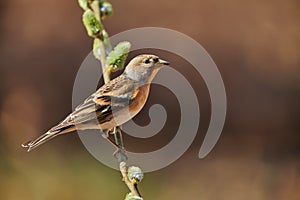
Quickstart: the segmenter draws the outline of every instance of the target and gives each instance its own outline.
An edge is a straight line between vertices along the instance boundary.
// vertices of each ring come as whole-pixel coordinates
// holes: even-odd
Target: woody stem
[[[106,64],[107,52],[108,54],[110,50],[111,52],[111,45],[108,41],[108,45],[104,43],[104,38],[103,33],[105,32],[104,25],[102,31],[97,37],[100,41],[99,47],[100,55],[100,62],[102,67],[104,82],[105,83],[109,82],[110,80],[111,73],[110,66]],[[121,130],[119,127],[115,127],[114,130],[115,141],[116,143],[120,148],[120,149],[124,149],[123,141],[122,137]],[[91,7],[94,13],[96,18],[101,22],[101,16],[99,8],[99,0],[95,0],[91,5]],[[121,151],[118,151],[116,156],[117,156],[119,162],[126,161],[127,159],[126,155]]]

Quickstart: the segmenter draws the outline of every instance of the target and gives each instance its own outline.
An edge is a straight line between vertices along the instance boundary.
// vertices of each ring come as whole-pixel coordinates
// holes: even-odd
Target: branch
[[[132,195],[140,197],[141,196],[137,188],[129,179],[127,173],[127,166],[125,162],[120,162],[120,170],[122,174],[123,178],[123,180],[127,186],[130,190]]]
[[[78,0],[80,7],[85,10],[83,17],[83,22],[89,36],[94,38],[93,53],[96,59],[100,61],[102,68],[104,80],[107,84],[110,80],[111,73],[118,71],[124,68],[125,62],[131,47],[131,44],[128,42],[120,42],[112,51],[111,45],[109,40],[109,36],[105,30],[101,20],[102,20],[111,15],[113,11],[112,9],[112,5],[104,0]],[[131,167],[127,169],[127,165],[126,163],[127,157],[125,153],[121,129],[119,127],[115,127],[113,131],[115,139],[115,142],[119,148],[117,152],[116,156],[120,165],[120,170],[123,177],[123,180],[131,192],[127,195],[125,200],[142,200],[141,196],[138,190],[137,185],[143,178],[143,174],[140,168],[136,167]]]

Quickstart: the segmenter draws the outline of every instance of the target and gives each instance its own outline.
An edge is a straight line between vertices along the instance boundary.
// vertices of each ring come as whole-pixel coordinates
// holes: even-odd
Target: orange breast
[[[145,104],[147,100],[149,92],[150,86],[150,84],[148,84],[138,88],[134,93],[128,107],[125,108],[115,112],[113,115],[113,119],[100,125],[101,127],[101,129],[109,129],[113,127],[121,125],[133,118],[134,116],[138,114]]]
[[[129,106],[129,110],[132,117],[133,117],[142,109],[146,102],[149,94],[150,84],[147,84],[143,86],[138,88],[135,92],[133,96],[133,98]]]

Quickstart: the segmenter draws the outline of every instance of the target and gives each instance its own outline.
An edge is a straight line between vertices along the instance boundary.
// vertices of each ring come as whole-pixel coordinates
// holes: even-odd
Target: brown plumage
[[[96,129],[107,130],[120,125],[128,121],[138,113],[144,106],[147,100],[150,88],[150,83],[160,68],[166,65],[169,65],[169,63],[160,59],[154,55],[140,55],[131,60],[123,73],[118,77],[112,80],[98,89],[95,93],[90,96],[60,123],[52,128],[47,132],[36,139],[21,145],[26,148],[28,152],[40,145],[59,135],[77,130]]]

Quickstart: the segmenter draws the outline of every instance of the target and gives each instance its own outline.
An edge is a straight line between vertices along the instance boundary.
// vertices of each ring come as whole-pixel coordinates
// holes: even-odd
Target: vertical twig
[[[132,183],[129,179],[127,173],[127,166],[125,162],[120,162],[120,170],[122,174],[123,178],[123,180],[127,186],[130,190],[133,195],[136,196],[140,196],[140,194],[137,188],[137,186],[136,188],[134,184],[132,184]]]
[[[105,30],[103,26],[103,30],[100,33],[100,34],[95,37],[100,40],[99,44],[100,56],[100,60],[102,68],[104,83],[106,83],[110,81],[110,77],[111,73],[110,74],[109,66],[107,66],[106,62],[107,52],[108,54],[111,50],[111,47],[107,48],[105,48],[104,39],[104,34],[103,34]],[[94,0],[90,5],[92,9],[97,20],[102,24],[101,19],[100,5],[99,7],[100,1],[98,0]]]
[[[111,71],[112,71],[111,66],[107,65],[106,59],[107,57],[107,52],[108,54],[111,50],[111,46],[109,41],[105,42],[104,41],[106,38],[108,41],[108,35],[105,30],[103,25],[102,24],[103,29],[99,35],[96,38],[100,40],[99,44],[100,56],[100,61],[102,66],[104,82],[106,83],[110,81]],[[124,146],[122,137],[121,130],[119,127],[115,127],[114,130],[115,141],[121,150],[125,149],[124,148]],[[101,20],[101,14],[99,4],[99,0],[94,0],[91,5],[92,10],[93,9],[95,16],[102,25]],[[124,161],[128,158],[124,155],[124,151],[119,151],[118,150],[116,155],[119,162]]]
[[[109,37],[102,24],[101,20],[112,13],[112,9],[111,5],[107,2],[103,0],[78,0],[80,5],[85,11],[84,17],[83,21],[85,25],[89,35],[94,38],[94,54],[96,58],[100,61],[102,68],[103,72],[104,82],[107,83],[110,81],[111,72],[115,71],[114,64],[107,64],[107,57],[112,50],[111,45],[109,41]],[[115,139],[115,143],[118,145],[119,149],[117,152],[116,156],[118,160],[121,173],[123,177],[123,180],[131,192],[126,197],[126,199],[132,199],[131,196],[140,198],[140,194],[137,187],[137,183],[140,182],[143,176],[142,171],[138,167],[133,167],[129,170],[126,163],[127,159],[124,149],[122,134],[120,127],[115,127],[113,131]],[[119,58],[114,59],[117,61],[119,59],[122,66],[117,66],[116,68],[117,70],[121,69],[124,65],[128,52],[124,55],[121,54]],[[128,45],[124,44],[120,46],[121,52],[125,52],[130,49],[130,44]],[[104,10],[99,6],[102,4]],[[115,51],[118,52],[118,50]]]

